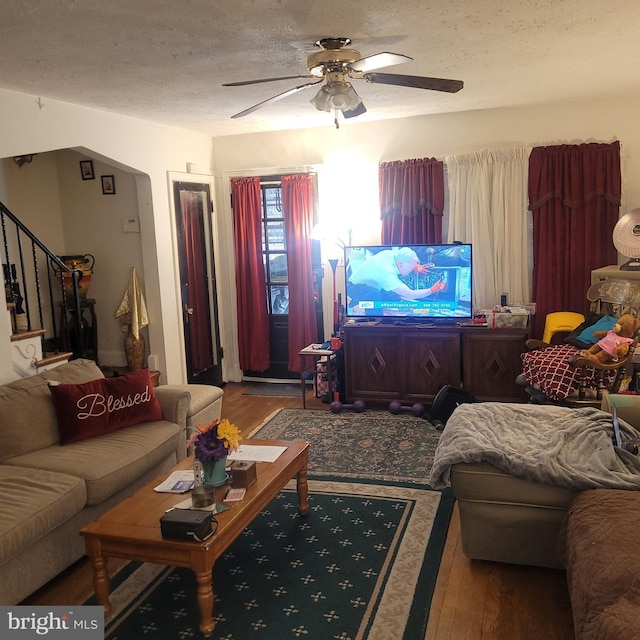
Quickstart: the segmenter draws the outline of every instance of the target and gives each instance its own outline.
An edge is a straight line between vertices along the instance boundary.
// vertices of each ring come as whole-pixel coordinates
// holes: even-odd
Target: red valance
[[[588,143],[576,145],[561,145],[533,148],[529,160],[529,204],[531,211],[536,210],[551,199],[558,199],[564,207],[575,208],[584,206],[595,197],[603,197],[606,201],[619,206],[621,195],[620,142],[616,141],[610,144]]]
[[[409,217],[415,217],[422,214],[426,211],[434,215],[442,216],[444,209],[444,163],[434,158],[424,158],[380,163],[379,178],[381,219],[394,215]]]

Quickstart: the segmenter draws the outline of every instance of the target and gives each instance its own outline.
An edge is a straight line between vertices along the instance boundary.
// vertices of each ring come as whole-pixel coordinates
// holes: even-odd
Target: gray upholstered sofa
[[[222,389],[197,385],[161,386],[153,390],[161,406],[163,419],[137,424],[68,444],[61,444],[57,415],[48,381],[77,384],[103,378],[103,374],[93,361],[79,359],[39,374],[0,386],[0,604],[7,605],[18,603],[84,555],[84,540],[79,532],[82,527],[184,458],[186,450],[185,429],[195,413],[209,420],[220,416]],[[196,403],[192,409],[192,391]]]

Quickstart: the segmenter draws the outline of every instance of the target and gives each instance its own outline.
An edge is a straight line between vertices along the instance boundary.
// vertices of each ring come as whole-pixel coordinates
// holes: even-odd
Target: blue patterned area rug
[[[273,640],[303,638],[310,640],[424,640],[429,609],[452,508],[452,496],[410,483],[396,483],[313,480],[309,482],[310,512],[305,518],[298,514],[294,482],[281,492],[217,561],[213,571],[214,605],[213,614],[216,624],[212,637],[217,640]],[[138,640],[145,637],[157,640],[200,638],[195,576],[187,569],[132,563],[112,580],[114,614],[107,623],[106,637],[112,640]]]
[[[427,483],[440,433],[427,420],[407,414],[394,415],[387,411],[368,409],[362,413],[347,411],[337,414],[323,410],[293,409],[285,408],[277,411],[249,436],[256,438],[290,440],[302,439],[311,443],[308,469],[312,476],[338,476],[344,478],[363,478],[388,481]]]

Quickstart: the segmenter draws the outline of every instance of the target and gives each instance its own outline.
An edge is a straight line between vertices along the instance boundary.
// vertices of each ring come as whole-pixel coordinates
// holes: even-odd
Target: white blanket
[[[436,450],[434,462],[430,476],[430,484],[435,488],[444,488],[449,485],[451,465],[458,463],[487,462],[502,471],[531,481],[579,490],[598,488],[640,489],[640,457],[613,446],[612,415],[601,410],[590,408],[575,409],[545,405],[498,403],[460,404],[449,418]],[[640,433],[621,420],[622,440],[640,438]]]

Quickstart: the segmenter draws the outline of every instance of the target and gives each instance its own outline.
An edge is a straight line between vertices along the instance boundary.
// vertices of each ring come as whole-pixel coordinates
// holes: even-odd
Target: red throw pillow
[[[128,375],[94,380],[83,384],[56,384],[52,382],[48,385],[52,395],[57,418],[61,444],[67,444],[110,432],[140,423],[164,419],[161,406],[154,392],[148,369],[144,369]]]

